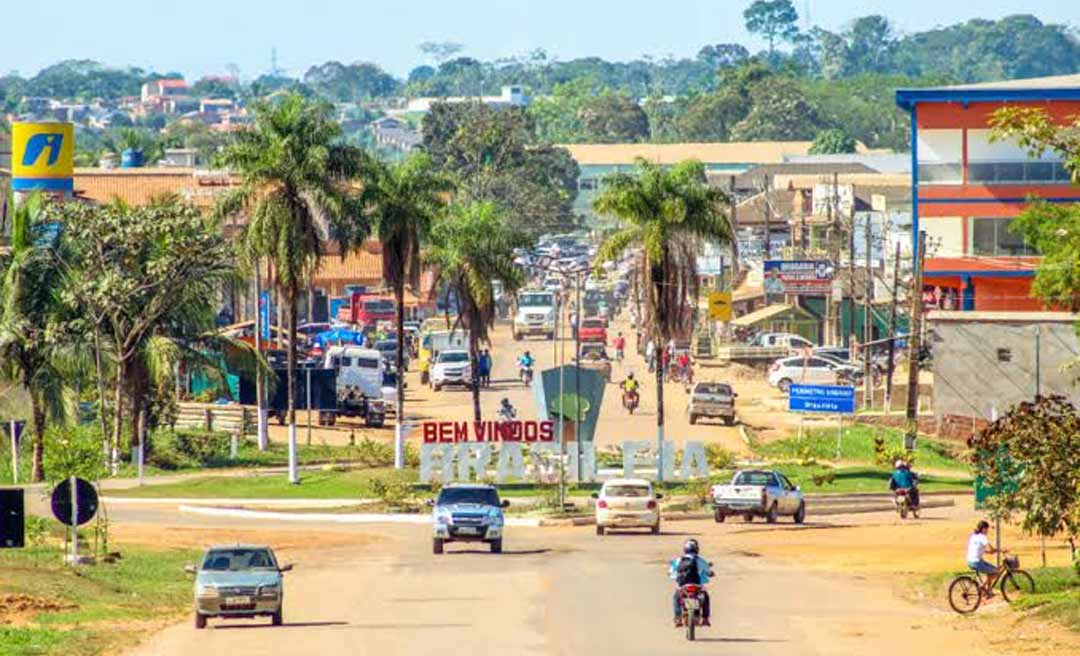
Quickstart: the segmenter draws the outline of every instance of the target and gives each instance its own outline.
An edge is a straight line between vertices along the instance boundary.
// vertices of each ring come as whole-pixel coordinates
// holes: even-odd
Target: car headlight
[[[198,585],[195,596],[203,598],[214,598],[219,596],[219,591],[214,585]]]
[[[276,597],[280,591],[280,583],[261,585],[258,590],[258,596]]]
[[[494,526],[502,526],[503,522],[503,514],[493,509],[489,514],[488,521],[489,525]]]
[[[436,511],[435,515],[435,519],[436,523],[443,524],[448,524],[452,523],[452,514],[448,511]]]

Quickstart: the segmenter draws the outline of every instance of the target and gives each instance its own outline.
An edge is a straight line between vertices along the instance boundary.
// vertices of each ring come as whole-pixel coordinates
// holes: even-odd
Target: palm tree
[[[481,420],[478,371],[479,344],[490,343],[489,332],[495,321],[495,298],[493,282],[500,279],[507,293],[513,294],[524,285],[524,274],[514,263],[514,249],[528,246],[530,242],[527,236],[511,227],[494,204],[489,202],[453,205],[450,215],[434,225],[425,259],[436,272],[435,286],[445,285],[456,294],[460,311],[454,326],[469,330],[474,420]]]
[[[44,202],[41,196],[34,194],[16,209],[13,215],[11,258],[0,285],[0,298],[4,301],[0,313],[0,375],[16,380],[27,390],[31,407],[32,457],[31,479],[35,483],[44,479],[44,437],[47,419],[61,423],[67,416],[65,373],[62,369],[60,347],[49,337],[58,317],[57,298],[63,278],[50,249],[34,242],[45,222],[43,214]]]
[[[279,289],[288,309],[288,353],[289,481],[297,484],[295,386],[298,299],[302,288],[316,268],[325,240],[338,240],[343,255],[361,242],[368,233],[361,194],[353,193],[351,185],[366,169],[366,158],[361,149],[341,143],[341,127],[332,119],[333,107],[327,103],[310,101],[296,94],[287,94],[269,103],[256,104],[254,129],[237,132],[236,141],[224,150],[217,163],[236,172],[242,180],[239,188],[222,199],[218,209],[223,216],[246,211],[248,221],[244,231],[244,246],[250,255],[266,257],[274,264]]]
[[[407,283],[416,293],[420,285],[421,262],[420,253],[421,243],[428,235],[433,224],[444,209],[446,199],[452,188],[448,179],[440,174],[430,158],[423,154],[417,154],[396,165],[379,164],[373,167],[369,188],[365,189],[371,203],[373,228],[382,245],[382,266],[384,278],[394,291],[396,300],[397,378],[395,441],[395,468],[404,467],[403,417],[404,403],[403,375],[404,323],[404,291]]]
[[[619,219],[621,226],[601,244],[596,257],[597,263],[616,260],[631,249],[638,251],[638,272],[645,307],[643,322],[655,343],[662,348],[670,339],[690,336],[692,310],[696,305],[698,292],[697,253],[702,239],[731,244],[733,232],[729,217],[724,212],[726,197],[722,191],[707,184],[703,165],[696,161],[686,161],[667,169],[639,158],[636,173],[616,173],[605,178],[603,190],[594,201],[595,212]],[[663,397],[663,370],[657,357],[656,377],[658,457],[662,460],[664,414]],[[661,465],[657,476],[662,480],[663,470]]]

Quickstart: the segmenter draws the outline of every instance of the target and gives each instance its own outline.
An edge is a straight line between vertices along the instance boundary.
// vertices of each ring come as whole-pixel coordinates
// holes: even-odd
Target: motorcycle
[[[629,414],[633,414],[639,403],[640,399],[637,391],[623,391],[623,406],[628,410]]]
[[[917,506],[913,506],[909,494],[909,489],[905,488],[900,488],[895,490],[894,497],[894,502],[901,519],[906,519],[909,512],[913,515],[914,518],[918,518],[919,510]]]
[[[531,385],[533,378],[533,369],[530,365],[529,367],[520,367],[520,377],[523,384],[527,386]]]
[[[516,420],[516,410],[512,406],[508,407],[504,406],[498,410],[498,419],[502,422],[510,422]]]
[[[680,587],[682,615],[682,624],[686,631],[687,640],[694,641],[697,627],[703,623],[704,587],[696,584],[688,584]]]

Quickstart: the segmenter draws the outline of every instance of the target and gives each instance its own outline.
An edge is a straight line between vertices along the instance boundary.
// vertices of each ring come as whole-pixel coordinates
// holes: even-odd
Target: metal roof
[[[1023,79],[986,83],[914,89],[897,89],[895,98],[896,104],[902,108],[910,110],[918,102],[956,102],[960,103],[1065,100],[1080,101],[1080,74]]]
[[[955,311],[933,310],[926,315],[930,321],[976,322],[1046,323],[1074,323],[1080,320],[1080,315],[1068,312],[983,311]]]

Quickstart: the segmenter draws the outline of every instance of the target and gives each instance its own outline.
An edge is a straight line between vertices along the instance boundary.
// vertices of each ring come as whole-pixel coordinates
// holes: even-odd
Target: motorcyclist
[[[677,586],[673,596],[673,606],[675,626],[682,627],[682,597],[681,590],[682,586],[690,584],[705,586],[713,575],[710,563],[699,556],[699,543],[694,539],[689,539],[684,544],[682,556],[672,559],[669,564],[669,577],[676,582]],[[702,606],[702,626],[710,626],[710,601],[708,593],[702,588],[703,599]]]
[[[640,384],[634,377],[633,372],[629,372],[626,378],[620,385],[620,389],[622,390],[624,399],[624,406],[626,403],[626,399],[632,396],[637,399],[639,395],[638,389],[639,391]]]
[[[889,488],[894,492],[899,489],[907,490],[908,499],[911,507],[918,510],[919,504],[919,498],[917,485],[918,479],[916,473],[912,472],[908,463],[901,459],[897,459],[894,463],[894,471],[890,479]]]
[[[519,376],[524,376],[525,371],[529,371],[531,377],[531,371],[535,362],[533,357],[529,351],[525,351],[524,354],[519,357],[517,363],[519,372]]]
[[[498,413],[500,420],[505,421],[513,421],[516,417],[516,409],[511,404],[508,398],[504,397],[502,400]]]

